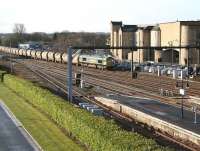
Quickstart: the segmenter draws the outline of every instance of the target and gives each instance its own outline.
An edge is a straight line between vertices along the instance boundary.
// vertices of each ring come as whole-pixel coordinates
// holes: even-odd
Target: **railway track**
[[[58,78],[59,73],[55,72],[50,72],[50,71],[48,68],[46,72],[45,69],[34,65],[29,65],[25,67],[30,70],[37,75],[46,81],[47,81],[58,88],[65,93],[67,93],[66,88],[67,88],[65,82],[66,84],[66,76],[63,74],[59,75],[62,77]],[[82,96],[82,98],[83,98],[89,102],[91,102],[99,106],[104,109],[116,119],[121,122],[124,123],[124,120],[129,122],[132,123],[133,123],[133,119],[130,118],[115,111],[113,111],[109,108],[103,105],[96,102],[89,97],[84,95],[85,94],[79,91],[79,90],[75,88],[73,91],[73,94],[77,96]],[[158,135],[167,140],[171,142],[171,143],[178,144],[178,145],[183,147],[184,150],[189,150],[194,151],[197,149],[192,147],[191,147],[181,142],[176,140],[176,139],[171,138],[171,137],[160,132],[156,131],[154,135]],[[95,81],[91,81],[92,84]],[[94,77],[93,80],[95,80]],[[102,81],[99,82],[102,83]],[[62,78],[64,77],[65,79]],[[118,91],[120,90],[115,90]],[[125,93],[127,93],[126,91]]]
[[[49,71],[45,72],[44,69],[42,71],[41,68],[37,67],[34,65],[30,66],[26,66],[26,68],[27,68],[40,77],[46,81],[47,81],[58,88],[65,93],[67,93],[66,88],[67,88],[65,82],[66,84],[66,80],[62,80],[57,78],[58,74],[59,73],[49,73]],[[132,124],[134,120],[122,114],[115,111],[113,111],[109,108],[103,105],[96,102],[89,97],[85,96],[83,93],[76,90],[73,90],[74,95],[82,96],[84,99],[97,105],[103,108],[111,114],[114,118],[123,123],[124,123],[124,119]],[[177,144],[181,146],[185,149],[188,150],[192,150],[192,151],[196,150],[196,149],[186,145],[185,144],[174,139],[169,136],[163,134],[163,133],[156,131],[155,135],[157,135],[161,136],[167,140],[168,140],[173,143]]]
[[[176,80],[168,78],[169,77],[159,77],[152,75],[151,76],[144,74],[140,74],[138,78],[136,79],[131,79],[130,75],[132,74],[129,72],[120,72],[110,71],[106,70],[106,71],[91,69],[93,68],[85,68],[84,72],[82,73],[89,75],[97,77],[103,79],[101,78],[108,80],[108,79],[116,82],[120,82],[122,84],[131,85],[136,88],[138,88],[151,92],[158,94],[161,92],[159,91],[162,87],[165,90],[171,91],[176,95],[178,94],[178,90],[176,87]],[[49,63],[38,61],[38,63],[42,65],[44,67],[54,69],[54,70],[66,72],[66,65],[61,64],[63,65],[53,63]],[[200,94],[200,83],[198,82],[194,82],[190,81],[190,89],[187,90],[188,94],[188,95],[195,96],[199,96]],[[80,67],[78,67],[74,66],[74,72],[76,72],[80,71]]]
[[[26,67],[41,78],[58,88],[59,91],[64,91],[62,92],[67,93],[66,88],[66,81],[67,83],[66,76],[66,68],[57,67],[57,65],[53,66],[51,66],[45,63],[39,63],[31,62],[33,63],[22,62],[20,61],[23,66],[26,65]],[[110,91],[110,93],[119,93],[129,95],[135,95],[139,93],[144,96],[143,92],[137,92],[136,89],[131,88],[133,87],[127,88],[126,86],[119,83],[115,84],[116,82],[109,80],[102,79],[98,79],[97,74],[93,75],[89,72],[87,76],[88,81],[87,82],[94,86],[99,86],[100,84],[102,88],[106,89],[106,91]],[[128,117],[112,110],[103,105],[98,103],[91,99],[91,97],[85,95],[85,94],[75,87],[74,86],[73,94],[76,96],[80,96],[86,100],[93,103],[98,105],[105,109],[123,123],[123,119],[132,123],[133,121],[132,119]],[[185,143],[180,142],[160,132],[156,132],[157,135],[164,137],[164,138],[182,146],[188,150],[196,150],[195,148],[185,145]],[[106,74],[104,78],[107,76]],[[102,71],[97,70],[100,72]]]
[[[157,85],[150,85],[150,83],[147,87],[146,84],[142,83],[141,82],[141,86],[135,86],[135,81],[130,80],[130,82],[126,81],[122,81],[122,80],[118,78],[114,78],[113,76],[105,74],[100,74],[98,69],[96,74],[93,74],[94,70],[89,68],[90,69],[84,71],[85,81],[91,85],[96,86],[100,86],[105,89],[112,92],[113,91],[116,93],[128,95],[139,95],[143,97],[148,97],[154,99],[161,100],[159,101],[181,107],[180,106],[180,104],[179,100],[161,96],[160,97],[158,89],[160,88],[159,84],[157,81]],[[60,79],[66,79],[66,66],[65,68],[59,67],[58,68],[56,63],[53,67],[52,64],[54,65],[54,63],[49,64],[45,62],[40,63],[40,61],[34,66],[36,66],[42,70],[44,70],[50,74],[52,73],[57,74],[57,78]],[[183,104],[190,109],[191,105],[187,102]],[[139,81],[135,80],[139,83],[146,78],[142,76],[141,80]],[[73,72],[77,72],[81,68],[77,69],[76,70],[77,66]],[[27,64],[32,64],[32,62],[24,62]],[[169,87],[169,82],[164,82],[162,83],[167,83]],[[157,90],[155,93],[155,89]],[[146,89],[142,88],[145,87]],[[172,79],[169,80],[172,81]]]

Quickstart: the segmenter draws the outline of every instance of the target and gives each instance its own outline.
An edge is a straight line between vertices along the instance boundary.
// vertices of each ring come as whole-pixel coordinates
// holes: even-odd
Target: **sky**
[[[0,33],[9,33],[13,32],[13,28],[15,23],[21,23],[25,25],[26,30],[28,33],[35,32],[45,32],[49,33],[65,31],[72,31],[76,32],[80,31],[91,32],[110,32],[110,21],[123,21],[124,24],[154,24],[162,22],[169,22],[179,20],[196,20],[200,19],[200,0],[0,0]]]

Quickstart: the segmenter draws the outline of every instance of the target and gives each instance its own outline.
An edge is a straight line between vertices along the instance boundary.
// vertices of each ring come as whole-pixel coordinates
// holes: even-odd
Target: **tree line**
[[[56,49],[61,50],[67,47],[68,46],[105,46],[109,35],[108,33],[100,33],[80,32],[71,32],[67,31],[51,33],[33,32],[35,33],[26,33],[26,29],[24,25],[25,24],[15,24],[13,29],[13,33],[7,34],[1,34],[0,37],[0,45],[6,46],[17,47],[19,43],[23,43],[32,41],[36,42],[40,42],[40,43],[52,48]]]

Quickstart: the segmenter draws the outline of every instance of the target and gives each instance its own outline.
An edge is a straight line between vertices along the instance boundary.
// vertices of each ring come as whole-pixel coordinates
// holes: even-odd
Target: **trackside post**
[[[68,95],[68,99],[71,103],[72,101],[72,47],[70,47],[67,49],[68,53],[68,61],[67,66],[68,64],[67,73],[67,83]]]

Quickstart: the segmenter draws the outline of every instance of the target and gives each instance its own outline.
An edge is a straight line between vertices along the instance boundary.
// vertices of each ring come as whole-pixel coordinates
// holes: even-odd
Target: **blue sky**
[[[109,24],[111,20],[122,21],[126,24],[155,24],[155,23],[172,21],[181,20],[195,20],[200,19],[200,0],[0,0],[0,33],[12,32],[13,27],[15,23],[22,23],[26,26],[27,32],[58,32],[66,30],[71,31],[78,31],[101,32],[109,32],[110,27]]]

